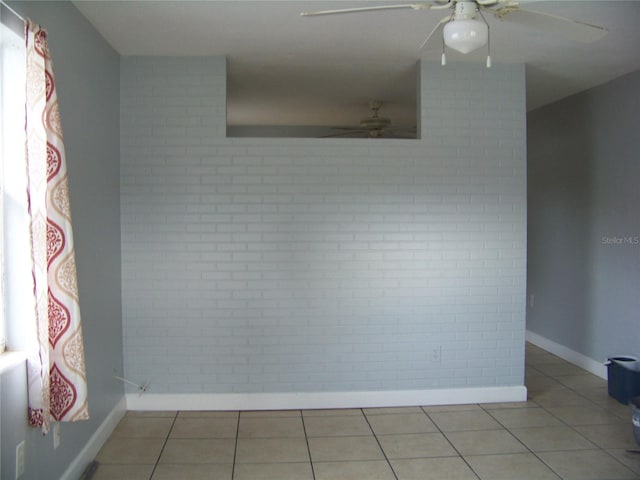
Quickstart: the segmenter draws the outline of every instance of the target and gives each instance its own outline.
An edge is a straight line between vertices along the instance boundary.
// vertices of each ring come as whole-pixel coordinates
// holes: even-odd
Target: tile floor
[[[176,480],[180,479],[261,480],[479,480],[589,480],[640,479],[640,455],[625,452],[639,447],[634,441],[630,409],[607,396],[607,382],[528,343],[526,350],[526,381],[530,401],[521,403],[331,410],[212,412],[128,412],[96,458],[100,464],[92,480]]]

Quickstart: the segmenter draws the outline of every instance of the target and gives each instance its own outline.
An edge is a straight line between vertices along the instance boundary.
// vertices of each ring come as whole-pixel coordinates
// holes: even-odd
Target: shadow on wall
[[[582,351],[592,340],[593,332],[587,327],[592,323],[584,321],[590,315],[591,281],[589,274],[593,257],[592,232],[592,202],[591,179],[593,164],[589,117],[589,109],[587,105],[577,104],[570,108],[557,109],[552,116],[543,108],[528,114],[528,278],[527,328],[536,331],[553,331],[575,350]],[[578,138],[565,135],[568,124],[573,129],[583,132]],[[588,328],[575,329],[576,320]]]

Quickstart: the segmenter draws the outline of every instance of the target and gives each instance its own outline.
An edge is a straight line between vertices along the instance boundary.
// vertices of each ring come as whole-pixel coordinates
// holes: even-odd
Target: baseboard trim
[[[126,398],[122,397],[120,400],[97,429],[82,450],[70,464],[65,472],[60,478],[60,480],[76,480],[80,478],[87,465],[91,463],[95,458],[97,454],[126,413]]]
[[[527,391],[525,386],[464,388],[423,390],[301,393],[210,394],[127,394],[126,398],[128,410],[270,410],[303,409],[356,408],[428,405],[466,404],[485,403],[520,402],[526,401]]]
[[[603,361],[598,361],[584,355],[538,334],[527,330],[526,333],[526,340],[531,343],[597,376],[606,380],[607,378],[607,369]]]

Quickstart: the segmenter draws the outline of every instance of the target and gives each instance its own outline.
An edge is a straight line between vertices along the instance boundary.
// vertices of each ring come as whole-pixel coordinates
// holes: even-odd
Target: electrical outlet
[[[535,308],[534,307],[535,301],[535,296],[532,292],[530,295],[529,304],[531,309]]]
[[[21,441],[16,447],[16,459],[15,478],[16,480],[23,476],[25,472],[25,441]]]
[[[57,449],[60,445],[61,440],[60,427],[60,423],[54,421],[53,426],[53,443],[54,449]]]

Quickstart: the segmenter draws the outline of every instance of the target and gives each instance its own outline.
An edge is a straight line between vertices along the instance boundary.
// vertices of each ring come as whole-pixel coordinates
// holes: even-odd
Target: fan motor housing
[[[376,117],[369,117],[362,119],[360,123],[361,127],[369,129],[382,129],[388,127],[391,123],[390,118],[374,116]]]

